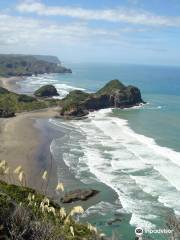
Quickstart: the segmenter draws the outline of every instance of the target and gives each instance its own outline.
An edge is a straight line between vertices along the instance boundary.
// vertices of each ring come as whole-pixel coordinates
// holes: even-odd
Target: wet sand
[[[24,77],[11,77],[7,78],[3,77],[0,77],[0,86],[5,88],[9,90],[9,91],[13,91],[16,92],[20,89],[20,85],[19,81],[25,80],[24,79]]]
[[[39,189],[41,184],[41,176],[44,170],[49,171],[49,164],[46,163],[46,161],[49,162],[50,155],[49,144],[50,138],[48,142],[46,137],[44,140],[40,130],[36,125],[37,119],[47,119],[56,115],[56,109],[54,108],[44,110],[17,114],[17,116],[13,118],[5,119],[0,119],[0,160],[6,160],[11,168],[11,171],[19,165],[21,165],[26,175],[28,185],[37,189]],[[38,161],[37,156],[37,151],[43,144],[47,153],[47,157],[44,161],[44,166]],[[55,174],[52,175],[56,178]],[[54,165],[52,163],[50,165]],[[56,181],[56,179],[53,180]]]
[[[64,162],[63,159],[53,158],[50,149],[50,145],[53,139],[62,137],[64,134],[60,129],[55,128],[50,124],[48,124],[48,119],[56,116],[58,109],[56,108],[51,108],[47,109],[17,114],[15,118],[0,119],[0,160],[6,160],[11,168],[11,176],[13,171],[17,166],[21,165],[25,173],[27,181],[27,185],[40,191],[42,191],[42,184],[43,186],[43,191],[47,186],[46,194],[57,200],[60,200],[55,191],[58,181],[62,181],[64,183],[66,191],[81,188],[97,188],[97,186],[86,185],[76,179]],[[13,91],[17,90],[18,85],[16,83],[18,78],[4,78],[0,78],[1,86]],[[99,194],[83,203],[82,204],[85,209],[92,205],[96,204],[97,202],[102,201],[104,196]],[[48,173],[48,181],[43,184],[42,175],[46,169]],[[11,180],[14,184],[19,184],[17,177]],[[57,169],[61,169],[59,177]],[[75,204],[69,204],[70,207]]]

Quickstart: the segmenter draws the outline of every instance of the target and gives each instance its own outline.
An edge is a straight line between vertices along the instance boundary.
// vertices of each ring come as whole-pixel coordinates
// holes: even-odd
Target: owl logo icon
[[[143,229],[141,227],[137,227],[135,230],[135,233],[137,237],[141,237],[143,234]]]

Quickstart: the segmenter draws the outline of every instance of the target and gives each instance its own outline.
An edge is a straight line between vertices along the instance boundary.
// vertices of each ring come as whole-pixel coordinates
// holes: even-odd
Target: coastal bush
[[[76,90],[72,91],[63,99],[61,105],[62,103],[62,108],[61,113],[63,113],[72,109],[77,109],[79,107],[80,103],[81,103],[87,99],[90,95],[89,93],[84,92],[80,90]]]
[[[84,213],[82,206],[76,206],[67,211],[57,203],[50,199],[42,193],[39,193],[35,190],[27,187],[26,175],[22,167],[18,166],[15,170],[11,170],[6,161],[4,160],[0,162],[0,178],[6,179],[7,183],[1,180],[0,181],[0,239],[33,240],[71,240],[97,240],[102,239],[101,234],[98,233],[95,227],[90,224],[82,224],[74,220],[74,216]],[[48,172],[44,171],[42,175],[42,183],[48,183]],[[54,190],[63,192],[64,188],[63,183],[58,183]],[[42,192],[46,191],[47,184],[42,184]],[[21,186],[15,185],[19,182]]]
[[[32,100],[34,101],[32,101],[31,97],[27,97],[21,96],[17,94],[13,93],[9,92],[11,93],[0,95],[0,108],[4,109],[8,109],[15,112],[29,111],[39,109],[48,107],[47,106],[47,104],[41,101]]]
[[[61,100],[55,99],[53,99],[39,100],[31,96],[25,95],[24,94],[20,95],[12,92],[6,92],[5,89],[3,94],[0,93],[0,109],[4,110],[8,110],[10,112],[17,112],[30,111],[47,108],[49,107],[58,106],[60,101]]]
[[[29,103],[30,101],[30,103],[34,101],[37,101],[36,98],[23,94],[18,96],[18,101],[20,102],[24,102]]]

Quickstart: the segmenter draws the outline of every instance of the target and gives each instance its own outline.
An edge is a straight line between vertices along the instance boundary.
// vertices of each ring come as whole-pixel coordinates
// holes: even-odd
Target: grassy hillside
[[[64,112],[70,110],[72,108],[77,106],[84,101],[89,97],[90,97],[90,94],[84,92],[79,90],[74,90],[72,91],[63,99],[61,104],[62,104],[63,107],[62,108],[61,112]]]
[[[49,107],[56,106],[59,104],[59,100],[51,99],[45,99],[47,100],[42,99],[40,100],[33,97],[22,94],[17,94],[9,91],[5,89],[0,87],[0,109],[9,110],[9,111],[18,112],[29,111],[41,109]]]
[[[26,174],[22,166],[18,166],[14,169],[11,168],[5,160],[0,160],[0,239],[25,240],[82,240],[97,240],[102,239],[96,228],[88,224],[82,224],[76,221],[76,217],[84,213],[84,209],[80,206],[76,206],[71,209],[67,210],[46,196],[47,188],[48,190],[49,174],[46,170],[39,178],[41,188],[39,192],[33,189],[27,187],[27,183]],[[54,188],[54,192],[58,194],[59,198],[64,194],[64,188],[63,183],[58,183]]]
[[[114,92],[115,91],[119,90],[123,90],[125,87],[125,85],[121,82],[119,80],[115,79],[116,80],[112,80],[109,82],[102,88],[96,93],[97,95],[106,94],[110,94]]]
[[[32,189],[26,187],[13,185],[0,181],[0,239],[12,239],[21,240],[25,239],[32,240],[67,240],[74,239],[78,240],[82,239],[85,240],[89,240],[102,239],[98,235],[95,228],[88,224],[81,224],[75,221],[73,217],[83,212],[83,209],[79,206],[75,207],[67,212],[56,203],[49,199],[44,195],[39,193]]]

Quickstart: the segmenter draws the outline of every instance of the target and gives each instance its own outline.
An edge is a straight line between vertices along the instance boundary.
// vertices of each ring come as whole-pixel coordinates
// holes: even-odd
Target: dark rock
[[[64,114],[61,113],[61,115],[65,118],[71,119],[72,118],[82,118],[88,114],[89,112],[87,110],[82,108],[83,107],[75,106],[71,106],[73,107],[69,109],[68,112],[64,112]]]
[[[122,83],[117,80],[113,80],[109,82],[109,83],[90,98],[85,101],[84,105],[86,109],[91,110],[97,110],[105,108],[120,108],[131,107],[139,104],[144,102],[142,101],[140,90],[136,87],[132,86],[125,87]]]
[[[82,190],[78,189],[78,190],[71,191],[65,194],[64,197],[61,198],[61,201],[64,203],[70,203],[81,200],[81,201],[85,201],[91,197],[92,197],[97,194],[99,193],[99,191],[90,189],[88,190]]]
[[[118,218],[111,220],[107,222],[108,225],[112,225],[114,223],[121,222],[122,220]]]
[[[122,84],[119,80],[112,80],[96,93],[95,94],[91,94],[85,93],[81,91],[74,91],[69,94],[63,101],[62,108],[60,114],[62,116],[72,116],[77,117],[75,116],[81,115],[85,116],[86,115],[91,111],[108,108],[127,108],[138,105],[142,103],[146,103],[142,100],[140,91],[137,87],[131,86],[126,86]]]
[[[8,90],[2,87],[0,87],[0,94],[8,94],[10,92]]]
[[[37,90],[35,91],[34,95],[37,97],[48,97],[59,96],[59,95],[56,88],[52,85],[46,85],[44,86],[43,86]]]
[[[12,111],[7,109],[0,109],[0,118],[7,118],[14,117],[15,116],[15,112]]]

